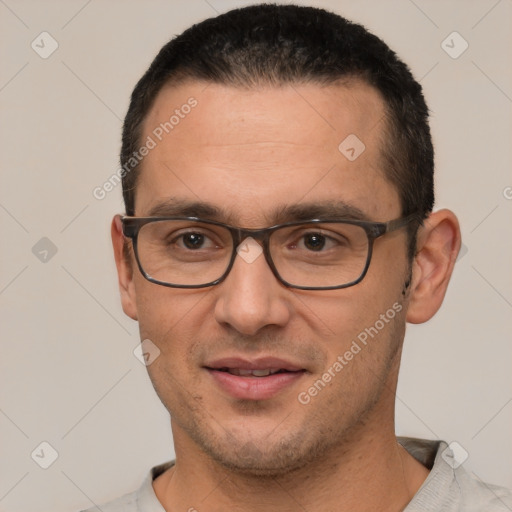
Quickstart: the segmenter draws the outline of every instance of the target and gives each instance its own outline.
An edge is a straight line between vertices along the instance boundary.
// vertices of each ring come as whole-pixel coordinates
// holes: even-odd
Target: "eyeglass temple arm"
[[[403,227],[414,221],[419,222],[417,223],[422,224],[422,220],[419,214],[416,212],[405,217],[393,220],[386,223],[386,228],[385,232],[388,233],[394,231]]]

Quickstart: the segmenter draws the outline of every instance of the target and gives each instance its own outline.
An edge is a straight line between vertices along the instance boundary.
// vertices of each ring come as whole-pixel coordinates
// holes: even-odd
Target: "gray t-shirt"
[[[444,441],[433,441],[401,437],[397,439],[411,455],[431,470],[427,478],[404,511],[405,512],[512,512],[512,491],[505,488],[487,484],[483,482],[475,475],[469,473],[456,460],[453,452]],[[139,489],[133,492],[104,505],[100,508],[102,512],[166,512],[157,498],[152,485],[153,480],[173,465],[172,461],[152,468]],[[93,507],[83,512],[98,512],[98,507]]]

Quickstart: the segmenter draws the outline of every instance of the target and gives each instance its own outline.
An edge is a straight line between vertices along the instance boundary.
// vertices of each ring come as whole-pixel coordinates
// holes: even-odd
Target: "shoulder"
[[[457,448],[454,443],[450,445],[443,441],[436,441],[406,438],[399,438],[399,442],[406,448],[408,452],[429,469],[430,473],[406,509],[407,512],[422,512],[426,511],[447,512],[504,512],[512,510],[512,491],[506,488],[486,483],[475,474],[465,467],[465,458],[454,452]]]
[[[154,467],[148,472],[141,486],[137,490],[124,495],[112,501],[100,505],[96,505],[86,510],[82,510],[81,512],[107,512],[165,512],[156,495],[153,488],[153,481],[159,476],[174,465],[174,461],[170,461]]]
[[[503,512],[512,510],[512,490],[484,482],[473,473],[470,473],[461,467],[454,470],[454,479],[459,489],[461,505],[461,510],[469,512],[479,512],[483,510],[486,512]]]

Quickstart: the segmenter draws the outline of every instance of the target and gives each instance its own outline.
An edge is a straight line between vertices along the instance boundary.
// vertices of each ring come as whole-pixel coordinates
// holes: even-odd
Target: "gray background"
[[[121,123],[133,86],[164,42],[193,23],[248,2],[211,0],[163,1],[46,1],[0,0],[1,67],[0,76],[1,127],[0,250],[1,355],[0,360],[0,511],[71,511],[110,499],[138,486],[149,467],[173,457],[168,415],[154,393],[144,367],[132,353],[138,342],[138,327],[121,310],[109,237],[111,215],[123,211],[120,186],[99,201],[91,193],[117,170]],[[383,38],[410,66],[423,85],[431,110],[437,162],[437,207],[451,207],[461,219],[464,247],[442,310],[427,325],[409,326],[397,400],[397,433],[457,442],[470,454],[464,465],[481,479],[511,486],[512,387],[510,382],[512,309],[510,218],[512,209],[511,142],[512,70],[512,0],[449,1],[326,1],[300,2],[327,7],[361,23]],[[51,41],[40,33],[47,30],[60,46],[45,60],[30,46],[33,40],[41,52],[51,50]],[[46,470],[37,465],[51,462],[51,449],[38,446],[45,440],[59,453],[54,463]],[[457,58],[452,58],[465,44],[458,36],[446,37],[456,30],[470,46]]]

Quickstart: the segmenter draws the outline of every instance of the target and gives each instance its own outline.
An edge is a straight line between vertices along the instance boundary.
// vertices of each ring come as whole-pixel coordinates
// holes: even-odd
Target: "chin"
[[[283,453],[283,451],[275,452],[271,454],[267,453],[262,453],[253,443],[248,443],[235,453],[223,453],[211,454],[213,459],[228,470],[237,474],[250,477],[267,478],[274,478],[288,474],[303,468],[308,462],[307,457],[302,457],[300,453]]]
[[[201,435],[200,444],[201,450],[208,454],[211,459],[231,472],[249,477],[268,478],[274,478],[292,473],[301,469],[312,461],[321,457],[328,451],[329,447],[324,445],[320,440],[307,439],[305,432],[298,432],[292,433],[288,432],[285,438],[278,439],[274,438],[270,440],[268,435],[262,435],[259,439],[251,440],[236,438],[231,434],[226,434],[223,439],[205,438]]]

